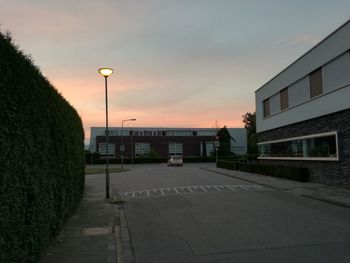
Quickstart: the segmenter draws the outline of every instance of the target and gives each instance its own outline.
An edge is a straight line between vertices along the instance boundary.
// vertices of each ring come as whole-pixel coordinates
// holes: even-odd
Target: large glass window
[[[285,140],[274,141],[263,143],[258,143],[259,157],[261,159],[301,159],[304,160],[311,159],[319,160],[317,159],[332,160],[338,160],[338,155],[337,136],[336,132],[328,133],[289,139]]]
[[[181,143],[169,143],[169,154],[170,156],[175,155],[183,155],[183,144]]]
[[[99,149],[98,151],[101,157],[105,158],[107,155],[107,144],[105,143],[99,143]],[[109,157],[113,157],[114,159],[115,155],[115,144],[110,144],[109,142],[108,147],[108,155]]]
[[[200,156],[203,156],[208,157],[213,155],[214,151],[214,142],[212,141],[210,142],[201,142],[200,145]]]
[[[135,143],[135,155],[138,156],[148,156],[150,153],[150,143]]]

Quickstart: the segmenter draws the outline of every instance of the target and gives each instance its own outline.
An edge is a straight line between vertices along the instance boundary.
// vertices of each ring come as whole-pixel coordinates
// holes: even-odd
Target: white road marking
[[[207,192],[208,190],[203,186],[199,187],[204,191]]]
[[[185,186],[169,187],[153,189],[140,190],[128,192],[120,193],[126,199],[140,198],[144,198],[164,196],[175,195],[195,193],[212,192],[221,192],[226,191],[224,192],[247,191],[262,191],[268,189],[260,185],[256,185],[250,184],[252,185],[210,185],[202,186],[204,185],[198,186]]]

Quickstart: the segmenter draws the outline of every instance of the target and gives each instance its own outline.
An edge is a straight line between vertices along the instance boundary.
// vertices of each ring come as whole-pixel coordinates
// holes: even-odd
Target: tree
[[[250,154],[257,154],[257,142],[256,123],[256,112],[251,113],[247,112],[246,114],[242,115],[244,125],[244,129],[245,127],[247,131],[247,153]]]
[[[234,140],[232,136],[230,134],[227,129],[227,128],[226,124],[224,127],[220,129],[217,133],[217,135],[219,138],[220,146],[219,144],[218,155],[221,156],[230,156],[231,154],[231,139]]]

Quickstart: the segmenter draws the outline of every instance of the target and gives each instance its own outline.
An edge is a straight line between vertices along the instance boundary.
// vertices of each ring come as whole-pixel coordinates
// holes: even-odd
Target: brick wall
[[[134,147],[136,143],[150,143],[151,150],[163,157],[169,157],[169,143],[172,142],[183,143],[183,157],[200,156],[200,142],[207,142],[216,140],[213,136],[131,136],[124,136],[123,141],[125,148],[124,157],[129,158],[131,157],[131,140]],[[121,144],[121,136],[109,136],[109,143],[114,143],[116,151],[116,158],[120,158],[120,153],[119,148]],[[100,143],[105,143],[105,136],[96,136],[96,142],[97,148]],[[135,155],[135,148],[134,153]]]
[[[272,163],[284,165],[295,166],[308,167],[310,171],[310,177],[312,181],[333,185],[341,185],[350,187],[350,109],[313,119],[267,131],[258,134],[258,142],[260,142],[297,137],[334,131],[338,131],[338,139],[339,161],[314,161],[272,160],[259,160],[260,163]]]

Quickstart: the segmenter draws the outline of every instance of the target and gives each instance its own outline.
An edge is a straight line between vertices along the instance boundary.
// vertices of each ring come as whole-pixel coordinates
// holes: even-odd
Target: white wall
[[[257,132],[260,132],[284,126],[298,122],[314,118],[350,108],[350,86],[346,86],[348,87],[327,94],[316,98],[308,102],[279,113],[275,115],[265,119],[257,124]]]

